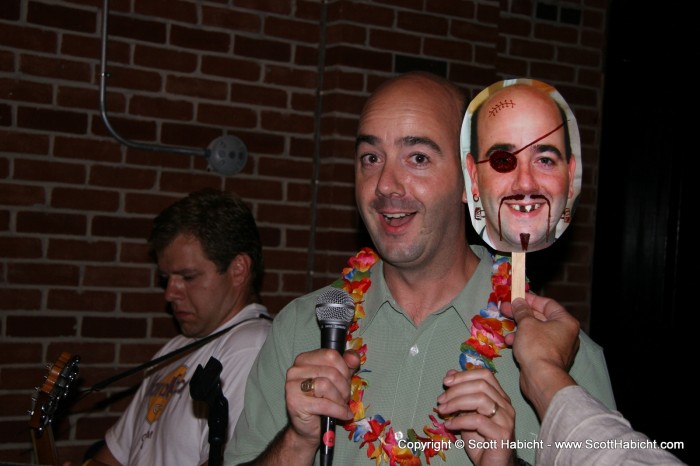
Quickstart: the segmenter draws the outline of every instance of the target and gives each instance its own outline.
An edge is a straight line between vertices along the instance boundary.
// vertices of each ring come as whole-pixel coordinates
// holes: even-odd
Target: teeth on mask
[[[534,210],[536,210],[540,208],[542,204],[538,203],[537,204],[519,205],[511,205],[511,208],[517,212],[528,213]]]

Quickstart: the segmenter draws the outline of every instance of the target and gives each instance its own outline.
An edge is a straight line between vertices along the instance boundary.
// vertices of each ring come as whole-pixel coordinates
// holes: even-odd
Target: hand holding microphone
[[[321,348],[334,349],[342,355],[345,349],[348,329],[354,316],[354,302],[351,296],[344,290],[332,288],[319,295],[316,305],[316,312],[321,332]],[[322,466],[330,466],[332,462],[335,433],[335,419],[328,416],[321,416],[321,441],[320,460]],[[313,379],[302,382],[302,391],[305,383],[309,383],[308,389],[313,389]]]

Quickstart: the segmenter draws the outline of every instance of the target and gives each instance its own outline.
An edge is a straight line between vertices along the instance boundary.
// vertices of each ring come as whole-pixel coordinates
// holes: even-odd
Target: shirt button
[[[419,349],[418,349],[417,345],[415,345],[410,348],[410,354],[413,356],[417,355],[419,353]]]

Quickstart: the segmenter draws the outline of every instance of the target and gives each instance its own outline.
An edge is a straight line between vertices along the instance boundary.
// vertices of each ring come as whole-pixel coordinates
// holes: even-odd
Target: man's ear
[[[231,262],[227,271],[231,280],[233,285],[242,286],[245,282],[249,280],[251,274],[252,260],[247,254],[240,253]]]

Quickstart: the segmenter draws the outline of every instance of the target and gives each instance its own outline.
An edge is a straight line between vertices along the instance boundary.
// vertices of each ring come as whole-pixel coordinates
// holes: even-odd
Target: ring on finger
[[[494,402],[494,405],[493,410],[485,417],[491,418],[496,414],[499,408],[499,407],[498,403]]]
[[[314,392],[315,388],[314,379],[312,378],[307,378],[302,381],[300,385],[301,391],[310,396],[314,396]]]

